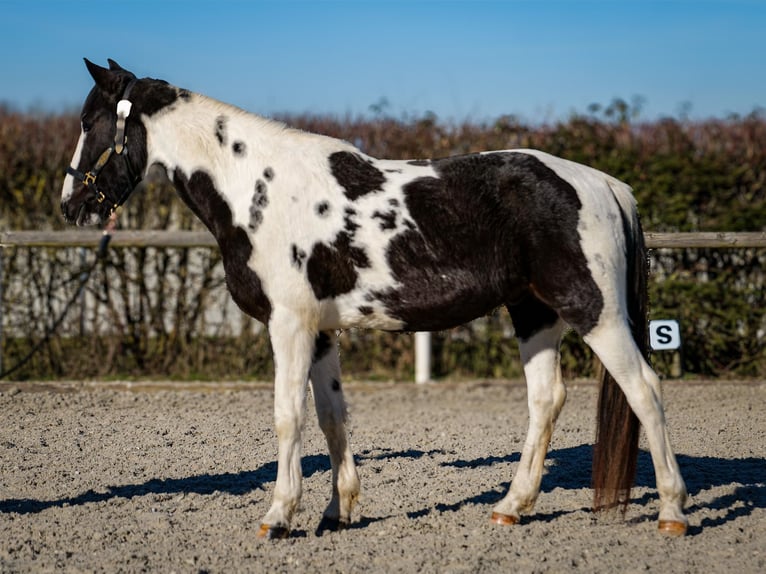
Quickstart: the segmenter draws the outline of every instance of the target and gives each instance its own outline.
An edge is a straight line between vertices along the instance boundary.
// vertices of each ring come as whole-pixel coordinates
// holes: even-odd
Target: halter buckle
[[[105,198],[105,194],[101,191],[97,191],[96,198],[96,199],[99,204],[104,202],[103,201],[107,198]]]
[[[83,177],[82,182],[85,187],[87,187],[91,184],[95,184],[96,180],[96,174],[95,176],[91,171],[85,173]]]

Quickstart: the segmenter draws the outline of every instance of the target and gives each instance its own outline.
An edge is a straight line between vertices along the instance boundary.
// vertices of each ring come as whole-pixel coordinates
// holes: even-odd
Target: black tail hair
[[[630,492],[635,479],[640,428],[639,420],[629,406],[625,395],[612,376],[602,366],[600,377],[596,438],[593,452],[592,485],[594,489],[593,509],[600,510],[621,506],[624,514],[630,499]],[[643,356],[648,360],[647,299],[648,262],[642,228],[636,212],[627,213],[623,210],[623,223],[626,246],[627,268],[627,306],[633,337]]]

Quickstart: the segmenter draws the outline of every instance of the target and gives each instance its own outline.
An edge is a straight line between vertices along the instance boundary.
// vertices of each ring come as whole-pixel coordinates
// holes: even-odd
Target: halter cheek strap
[[[134,173],[129,161],[127,153],[123,154],[126,149],[127,139],[125,132],[126,121],[132,109],[132,103],[128,98],[138,78],[133,78],[124,91],[122,99],[117,104],[117,118],[115,135],[113,145],[106,149],[99,157],[96,163],[90,171],[84,173],[70,166],[66,168],[66,173],[81,181],[86,188],[92,186],[98,203],[102,203],[106,199],[105,194],[97,188],[96,181],[99,174],[109,161],[114,153],[123,157],[130,178],[130,182],[118,200],[112,208],[112,213],[124,203],[129,195],[140,180]]]
[[[129,116],[132,108],[132,102],[128,99],[137,79],[133,78],[127,86],[122,98],[117,104],[117,123],[114,144],[114,151],[119,155],[123,152],[127,139],[125,135],[125,125],[127,117]]]

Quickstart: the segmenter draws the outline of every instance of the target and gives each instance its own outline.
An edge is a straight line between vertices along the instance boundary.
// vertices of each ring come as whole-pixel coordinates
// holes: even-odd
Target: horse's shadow
[[[766,460],[754,457],[735,459],[678,455],[678,462],[686,481],[688,491],[691,496],[718,486],[737,485],[730,493],[720,496],[705,504],[696,504],[687,508],[688,513],[703,508],[723,511],[715,518],[704,518],[699,526],[690,528],[690,534],[694,534],[704,528],[719,526],[743,516],[749,515],[756,509],[766,508],[766,487],[763,482],[766,475]],[[152,479],[142,483],[105,487],[103,492],[89,490],[79,495],[49,500],[42,500],[29,498],[0,500],[0,513],[34,514],[52,508],[102,502],[114,499],[129,499],[150,494],[168,495],[186,493],[208,495],[218,492],[241,495],[257,490],[265,490],[265,485],[275,482],[277,468],[275,462],[269,462],[254,470],[235,473],[205,474],[173,479]],[[592,447],[587,445],[549,451],[547,471],[542,480],[541,491],[548,492],[555,488],[576,489],[589,488]],[[409,512],[408,517],[415,518],[427,515],[433,511],[456,511],[466,504],[494,504],[504,495],[510,482],[505,482],[494,488],[451,504],[438,504]],[[642,506],[657,498],[651,456],[642,450],[639,454],[636,486],[651,488],[649,492],[632,501]],[[401,458],[410,459],[444,455],[445,451],[426,451],[410,449],[399,451],[387,450],[374,454],[368,451],[358,456],[357,461],[362,467],[366,461]],[[486,457],[469,460],[460,459],[438,463],[442,466],[462,468],[469,472],[497,464],[517,462],[520,454],[514,453],[503,457]],[[323,455],[309,455],[302,458],[303,477],[330,470],[329,456]],[[535,514],[535,520],[550,521],[568,512],[559,511],[548,515]],[[362,517],[362,525],[369,525],[378,519]],[[636,520],[649,520],[647,516]]]
[[[729,459],[717,457],[698,457],[680,454],[677,458],[690,497],[712,488],[731,485],[733,490],[706,503],[690,505],[686,509],[688,514],[704,508],[722,511],[717,518],[704,518],[698,526],[690,526],[688,534],[695,535],[703,529],[722,525],[743,516],[749,515],[756,509],[766,509],[766,486],[763,481],[766,476],[766,459],[752,457]],[[548,492],[556,488],[574,489],[589,488],[591,477],[592,445],[582,445],[575,447],[553,450],[548,455],[547,473],[542,477],[541,492]],[[632,503],[642,506],[658,498],[651,456],[647,451],[639,451],[635,487],[648,487],[650,491],[637,498],[632,499]],[[509,481],[500,488],[493,489],[451,505],[437,505],[435,510],[444,511],[456,510],[465,503],[496,503],[504,496],[510,483]],[[519,453],[504,457],[487,459],[483,458],[468,461],[462,460],[441,464],[454,466],[474,468],[502,462],[515,462],[519,460]],[[547,515],[535,513],[534,520],[550,521],[568,512],[558,511]],[[642,516],[632,520],[642,521],[657,517]],[[421,510],[420,515],[429,513]]]

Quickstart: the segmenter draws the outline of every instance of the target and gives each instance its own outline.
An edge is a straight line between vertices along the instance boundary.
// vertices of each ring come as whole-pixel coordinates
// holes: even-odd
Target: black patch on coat
[[[512,319],[516,335],[520,340],[525,341],[541,330],[553,326],[558,319],[558,314],[552,309],[532,294],[530,292],[521,300],[513,304],[506,305]]]
[[[232,150],[235,155],[240,156],[244,156],[246,153],[246,143],[239,141],[235,141],[232,145]]]
[[[399,205],[399,200],[395,198],[390,198],[387,203],[393,207],[398,207]]]
[[[431,165],[431,160],[411,160],[406,162],[409,163],[407,164],[414,166],[427,166]]]
[[[374,310],[371,306],[365,306],[367,305],[358,307],[358,311],[363,315],[368,316],[372,314],[373,314]]]
[[[265,167],[263,174],[263,177],[268,181],[272,181],[274,177],[274,172],[273,168],[269,167]]]
[[[386,180],[384,174],[358,154],[350,152],[335,152],[329,156],[330,169],[333,176],[340,185],[344,188],[346,197],[352,201],[367,194],[381,191]]]
[[[330,205],[328,201],[323,201],[318,203],[317,203],[315,207],[317,215],[321,217],[325,217],[329,215]]]
[[[143,79],[138,81],[131,94],[131,98],[133,101],[133,114],[137,114],[151,116],[177,102],[183,91],[174,87],[162,80]],[[135,140],[127,139],[135,145]],[[137,122],[127,122],[126,129],[128,124]]]
[[[307,275],[315,296],[319,300],[336,297],[352,290],[356,284],[357,274],[351,262],[335,249],[324,243],[316,243],[307,264]]]
[[[137,81],[131,93],[130,98],[133,103],[132,113],[131,117],[143,115],[151,116],[162,110],[171,106],[178,101],[184,91],[172,86],[164,80],[145,78]],[[135,76],[128,72],[124,80],[124,84],[120,92],[120,98],[127,85]],[[130,125],[141,123],[128,121],[125,128],[128,130]],[[114,124],[112,123],[111,128],[113,137]],[[135,146],[136,141],[129,139]],[[116,106],[118,97],[114,102]]]
[[[351,291],[355,287],[358,276],[356,269],[370,267],[370,261],[364,250],[351,245],[351,237],[346,233],[341,231],[331,245],[321,242],[315,243],[307,263],[307,275],[313,291],[318,300],[333,298]]]
[[[331,384],[331,389],[336,392],[340,391],[341,389],[341,385],[340,381],[334,378],[333,377]]]
[[[387,251],[387,260],[400,287],[376,294],[391,315],[403,321],[405,330],[439,330],[455,326],[487,313],[501,304],[524,305],[530,293],[584,336],[597,324],[603,305],[603,298],[589,271],[577,229],[582,204],[574,188],[536,157],[520,152],[476,154],[434,161],[432,165],[438,177],[422,177],[404,186],[405,205],[418,228],[405,230],[392,238]],[[522,326],[523,335],[530,336],[534,327],[525,328],[529,321]],[[540,326],[547,324],[551,314],[545,313]]]
[[[396,221],[397,215],[396,211],[392,210],[384,212],[377,210],[373,212],[372,217],[374,219],[378,219],[381,232],[382,231],[391,230],[396,228]]]
[[[254,248],[245,229],[233,224],[233,217],[229,205],[216,189],[210,176],[205,171],[195,171],[189,178],[181,169],[176,169],[173,174],[173,182],[181,198],[208,228],[216,239],[220,248],[228,288],[234,300],[243,311],[263,323],[268,324],[271,312],[271,303],[263,291],[259,276],[249,267],[248,263]]]
[[[296,245],[292,243],[291,248],[291,261],[293,266],[300,270],[307,256],[307,253]]]
[[[313,362],[316,363],[322,360],[326,354],[332,349],[332,343],[330,335],[325,332],[320,332],[315,339],[315,344],[313,356]]]

